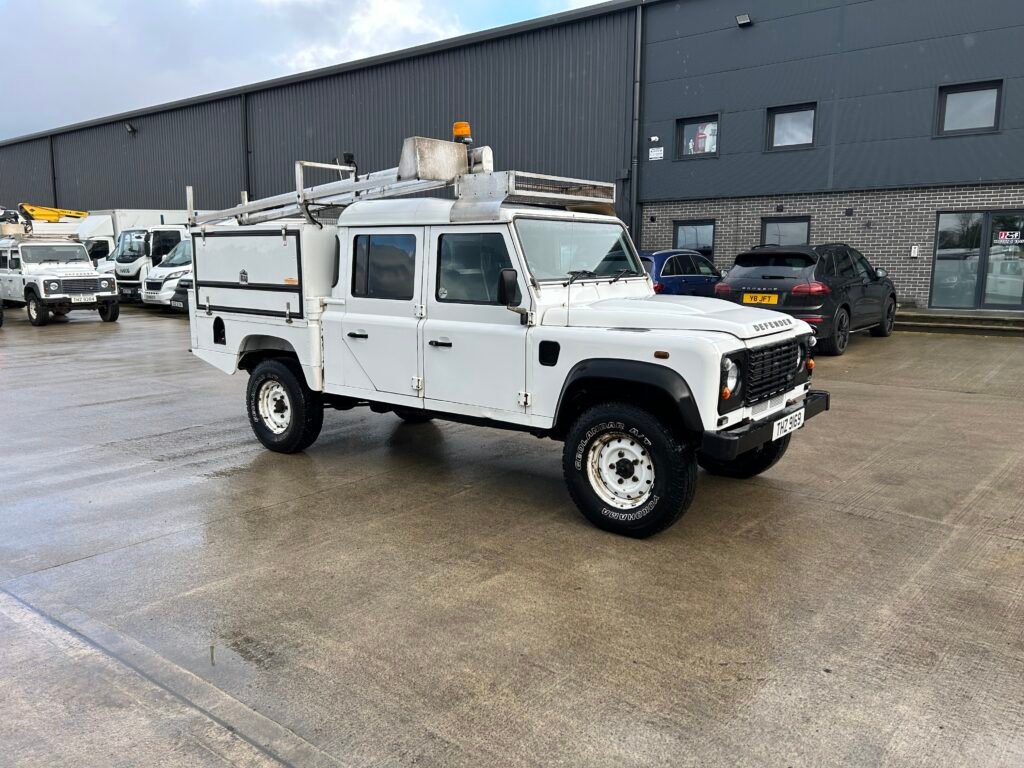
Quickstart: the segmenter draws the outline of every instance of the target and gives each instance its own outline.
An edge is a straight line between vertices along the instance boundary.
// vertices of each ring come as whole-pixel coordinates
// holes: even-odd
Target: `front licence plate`
[[[95,295],[74,295],[70,298],[72,303],[92,303],[96,301]]]
[[[171,306],[177,308],[184,308],[182,302],[173,300],[170,303]]]
[[[805,416],[805,410],[801,409],[775,422],[773,426],[773,432],[772,441],[776,440],[800,428],[804,424]]]
[[[752,304],[765,304],[774,305],[778,303],[778,294],[758,293],[743,293],[743,303]]]

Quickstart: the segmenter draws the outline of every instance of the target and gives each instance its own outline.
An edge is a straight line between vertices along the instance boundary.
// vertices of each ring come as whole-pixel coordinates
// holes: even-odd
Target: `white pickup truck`
[[[494,173],[489,152],[459,144],[408,139],[399,168],[348,179],[309,189],[198,218],[193,228],[194,281],[190,305],[191,351],[226,373],[248,372],[247,409],[255,436],[269,449],[282,452],[304,451],[319,437],[326,407],[344,410],[362,406],[414,423],[439,418],[524,431],[564,442],[562,467],[570,496],[587,519],[601,528],[635,537],[647,537],[673,524],[692,503],[699,465],[714,474],[745,478],[761,473],[783,457],[793,431],[829,406],[829,394],[811,390],[812,328],[783,314],[706,298],[656,295],[623,223],[611,214],[612,185],[512,172]],[[381,199],[431,182],[455,188],[455,199]],[[343,206],[335,224],[320,224],[311,213],[316,204]],[[435,162],[434,149],[455,158],[455,168]],[[298,211],[307,216],[253,224]]]

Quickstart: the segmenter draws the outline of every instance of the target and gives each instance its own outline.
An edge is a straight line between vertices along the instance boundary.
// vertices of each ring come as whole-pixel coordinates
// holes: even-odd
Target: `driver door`
[[[429,252],[423,290],[426,301],[426,319],[423,324],[422,343],[425,407],[490,418],[524,422],[527,408],[520,403],[520,394],[526,390],[527,326],[521,324],[520,316],[498,302],[498,288],[501,269],[515,268],[519,274],[518,300],[528,296],[522,265],[514,257],[515,252],[507,227],[498,226],[431,227],[427,238]]]

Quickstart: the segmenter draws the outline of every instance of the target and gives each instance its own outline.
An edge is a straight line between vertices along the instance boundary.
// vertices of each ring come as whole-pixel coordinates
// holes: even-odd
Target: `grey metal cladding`
[[[755,4],[742,0],[694,0],[646,5],[640,199],[649,201],[1016,180],[1024,179],[1024,50],[1019,42],[1024,32],[1019,0],[820,0],[792,0]],[[1004,80],[1000,132],[987,135],[934,138],[937,94],[940,85],[989,80]],[[814,149],[782,152],[765,152],[767,108],[804,102],[819,103]],[[718,159],[673,161],[675,119],[720,112]],[[647,162],[648,136],[661,136],[666,160]],[[751,12],[755,24],[742,30],[735,25],[735,13]]]
[[[57,167],[57,196],[61,206],[84,209],[117,208],[148,208],[181,209],[185,207],[185,187],[189,184],[197,185],[203,192],[198,204],[205,207],[224,207],[237,203],[239,191],[244,187],[244,151],[241,140],[242,126],[241,97],[233,97],[55,135],[53,139],[55,163]],[[136,130],[131,134],[127,128],[128,123]]]
[[[634,11],[627,10],[447,50],[248,94],[247,101],[252,193],[258,197],[283,192],[293,185],[293,161],[298,158],[328,161],[346,151],[354,152],[361,170],[395,166],[402,138],[411,135],[448,137],[453,119],[471,120],[475,141],[494,148],[496,166],[620,182],[630,165]],[[619,211],[627,211],[627,183],[618,186]]]
[[[54,205],[52,190],[52,177],[50,160],[49,139],[41,138],[18,144],[0,147],[0,204],[12,208],[21,202],[44,205]]]

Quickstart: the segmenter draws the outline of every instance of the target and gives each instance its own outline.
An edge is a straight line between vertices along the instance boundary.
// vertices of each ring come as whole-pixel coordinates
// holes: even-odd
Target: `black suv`
[[[885,337],[891,335],[894,326],[897,302],[895,289],[885,270],[874,268],[859,251],[845,244],[824,244],[813,246],[760,246],[738,255],[733,266],[715,287],[715,296],[740,303],[784,312],[805,321],[815,328],[819,342],[818,350],[825,354],[841,356],[846,350],[851,332],[870,329],[872,336]]]

